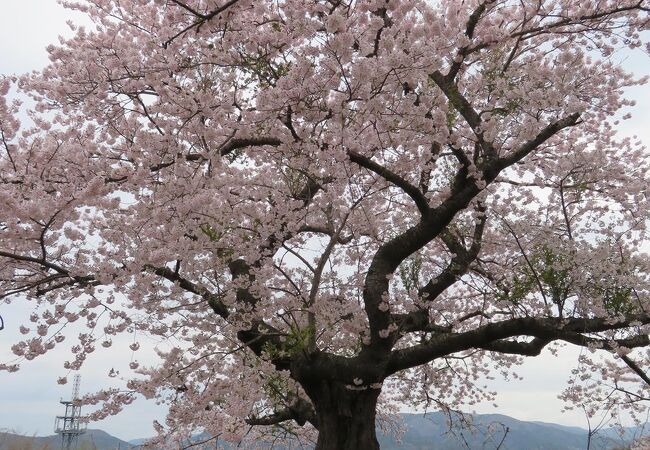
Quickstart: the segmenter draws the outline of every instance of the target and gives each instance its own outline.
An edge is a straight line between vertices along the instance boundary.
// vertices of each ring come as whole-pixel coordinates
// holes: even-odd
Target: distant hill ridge
[[[0,431],[0,450],[59,450],[61,447],[61,437],[57,435],[45,436],[28,436],[18,435],[13,433]],[[89,429],[80,438],[78,444],[78,450],[116,450],[114,449],[126,450],[134,448],[130,443],[119,439],[99,429]]]
[[[500,414],[452,416],[451,424],[448,416],[438,411],[425,414],[402,414],[406,431],[399,444],[392,438],[380,434],[379,439],[382,450],[560,450],[583,450],[587,448],[587,431],[581,428],[549,423],[530,421],[522,421]],[[60,436],[28,437],[0,431],[0,450],[58,450],[60,446]],[[79,442],[79,450],[124,450],[135,449],[147,439],[137,439],[127,442],[119,439],[101,430],[89,429]],[[615,429],[601,429],[592,439],[590,450],[623,450],[635,439],[641,436],[643,430],[639,428],[626,428],[623,436],[619,436]],[[214,449],[214,442],[209,445],[192,447],[196,449]],[[237,447],[220,443],[219,448],[226,450]],[[203,434],[194,438],[201,441],[209,436]],[[276,445],[273,449],[284,450]]]

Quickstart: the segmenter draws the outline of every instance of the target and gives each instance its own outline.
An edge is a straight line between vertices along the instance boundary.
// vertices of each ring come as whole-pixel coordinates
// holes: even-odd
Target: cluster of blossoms
[[[316,440],[317,449],[376,449],[375,419],[389,424],[397,405],[461,407],[495,399],[481,381],[497,372],[509,376],[522,359],[564,342],[607,354],[607,359],[585,358],[564,397],[573,404],[586,405],[602,399],[638,412],[650,396],[648,377],[650,267],[647,250],[650,204],[649,155],[638,141],[616,137],[616,127],[633,103],[621,94],[627,87],[643,84],[612,61],[620,47],[636,49],[649,25],[647,1],[499,0],[229,0],[83,0],[63,3],[88,15],[95,25],[48,49],[51,62],[43,71],[0,81],[0,299],[34,301],[33,325],[20,327],[26,338],[11,348],[19,358],[32,359],[59,345],[69,322],[84,326],[64,368],[78,371],[91,353],[112,347],[116,335],[148,334],[161,341],[158,366],[144,368],[133,356],[140,343],[132,341],[127,389],[108,389],[83,401],[103,405],[91,418],[117,413],[139,394],[169,405],[169,415],[159,432],[183,434],[199,428],[234,440],[291,437]],[[32,126],[21,128],[17,118],[19,104],[6,99],[13,84],[33,101]],[[591,381],[594,372],[605,384]]]

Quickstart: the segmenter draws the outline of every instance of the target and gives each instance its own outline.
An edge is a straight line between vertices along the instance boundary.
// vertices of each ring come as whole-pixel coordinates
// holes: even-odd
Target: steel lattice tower
[[[55,423],[55,432],[61,436],[62,450],[70,450],[74,449],[77,443],[78,437],[86,431],[85,425],[80,422],[81,414],[81,407],[79,404],[79,397],[80,375],[76,374],[74,377],[72,399],[68,401],[64,400],[59,401],[65,406],[65,414],[62,416],[57,416]]]

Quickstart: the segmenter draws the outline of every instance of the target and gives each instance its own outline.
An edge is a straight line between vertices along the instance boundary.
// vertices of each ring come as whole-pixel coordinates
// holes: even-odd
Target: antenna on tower
[[[78,400],[79,398],[80,376],[80,374],[75,374],[73,383],[72,400]]]
[[[62,400],[59,402],[65,406],[65,414],[62,416],[57,416],[55,423],[55,432],[61,436],[61,446],[62,450],[70,450],[76,447],[78,437],[86,431],[86,426],[80,422],[81,414],[81,407],[79,403],[80,374],[75,374],[73,383],[72,400]]]

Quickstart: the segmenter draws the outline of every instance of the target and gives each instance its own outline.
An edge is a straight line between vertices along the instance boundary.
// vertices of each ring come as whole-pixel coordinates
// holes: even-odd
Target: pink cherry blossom
[[[246,0],[82,0],[62,3],[87,14],[94,24],[49,47],[50,64],[41,71],[0,80],[0,300],[33,303],[32,326],[19,328],[26,338],[10,347],[18,359],[0,364],[8,372],[56,347],[71,322],[84,327],[63,368],[76,371],[121,334],[129,336],[127,391],[112,387],[84,398],[83,403],[102,405],[88,420],[117,414],[140,394],[170,407],[165,424],[156,424],[160,441],[172,442],[200,429],[247,447],[253,440],[288,439],[316,442],[316,449],[378,449],[374,420],[388,423],[399,406],[461,408],[496,399],[481,381],[499,374],[515,377],[521,359],[566,342],[586,349],[562,399],[593,414],[599,406],[640,415],[650,397],[648,373],[650,268],[647,251],[650,204],[648,151],[638,141],[617,136],[616,125],[630,115],[624,89],[645,83],[614,62],[618,51],[648,46],[641,38],[648,27],[648,5],[637,0],[521,0],[260,1]],[[130,359],[140,345],[135,336],[166,343],[156,348],[160,363],[150,368]],[[30,97],[29,111],[11,97]]]

